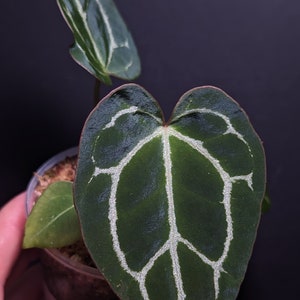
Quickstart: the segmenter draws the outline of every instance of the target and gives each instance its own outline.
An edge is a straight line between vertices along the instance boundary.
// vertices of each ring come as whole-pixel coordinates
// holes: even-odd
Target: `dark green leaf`
[[[53,183],[46,189],[33,208],[27,220],[25,230],[25,236],[23,242],[23,248],[39,247],[40,248],[54,248],[66,246],[74,243],[81,238],[81,233],[77,215],[73,204],[72,183],[70,182],[61,181]]]
[[[263,148],[246,115],[232,99],[222,91],[213,87],[200,87],[187,92],[178,103],[169,124],[165,125],[159,106],[147,92],[137,85],[126,85],[114,91],[98,105],[88,119],[83,131],[80,146],[78,168],[75,183],[75,201],[81,222],[85,242],[94,260],[121,299],[224,299],[228,300],[236,297],[250,257],[261,212],[261,204],[265,187],[265,165]]]
[[[140,72],[140,63],[137,51],[132,37],[112,0],[57,0],[58,4],[66,21],[69,25],[74,35],[75,43],[70,51],[73,58],[83,67],[100,80],[107,84],[111,84],[110,75],[118,77],[127,80],[131,80],[137,77]]]

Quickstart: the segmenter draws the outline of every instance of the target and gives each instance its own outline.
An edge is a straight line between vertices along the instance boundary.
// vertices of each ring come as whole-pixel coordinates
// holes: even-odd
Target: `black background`
[[[300,22],[300,2],[296,0],[203,0],[167,1],[117,0],[117,4],[132,33],[138,47],[142,63],[142,74],[136,82],[144,86],[160,103],[168,119],[176,100],[186,91],[199,85],[214,85],[221,88],[239,102],[248,114],[254,126],[264,143],[267,159],[268,183],[272,200],[272,209],[262,217],[254,252],[238,299],[300,299],[300,265],[299,261],[300,247],[299,223],[300,207],[298,192],[299,176],[299,148]],[[8,0],[0,3],[0,60],[1,66],[0,149],[1,203],[5,202],[17,193],[23,191],[34,170],[44,161],[54,154],[78,143],[81,128],[93,104],[93,77],[74,62],[67,51],[73,40],[72,35],[61,15],[55,1],[30,0],[26,1]],[[114,80],[113,88],[125,82]],[[112,87],[106,87],[102,91],[103,97]]]

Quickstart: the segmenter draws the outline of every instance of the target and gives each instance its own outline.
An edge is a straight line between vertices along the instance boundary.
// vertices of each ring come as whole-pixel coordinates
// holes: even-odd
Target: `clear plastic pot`
[[[89,300],[98,299],[119,299],[113,292],[101,273],[95,268],[88,266],[76,261],[72,260],[64,255],[57,249],[43,249],[41,256],[41,263],[43,267],[45,281],[49,290],[57,300],[81,300],[85,299]],[[29,183],[26,196],[26,213],[29,214],[34,204],[37,200],[37,196],[35,192],[35,188],[38,183],[38,176],[40,176],[59,162],[64,160],[67,157],[71,157],[77,155],[78,147],[74,148],[71,148],[56,155],[44,163],[35,173],[36,174]]]

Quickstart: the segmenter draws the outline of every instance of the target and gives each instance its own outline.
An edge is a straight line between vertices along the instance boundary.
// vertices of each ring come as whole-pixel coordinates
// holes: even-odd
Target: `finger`
[[[2,289],[19,254],[21,249],[22,242],[24,231],[24,226],[26,218],[24,205],[25,199],[25,192],[17,196],[7,203],[0,211],[0,258],[1,256],[0,265],[0,286]],[[1,300],[1,293],[0,298]]]

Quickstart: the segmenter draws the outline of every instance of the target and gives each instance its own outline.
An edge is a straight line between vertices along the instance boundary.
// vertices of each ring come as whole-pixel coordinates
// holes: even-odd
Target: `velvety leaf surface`
[[[225,92],[213,87],[199,87],[188,92],[179,100],[169,124],[165,124],[158,104],[145,90],[135,84],[128,84],[114,91],[97,106],[86,122],[81,139],[77,175],[75,182],[75,200],[86,244],[98,266],[121,299],[235,299],[242,281],[251,253],[261,212],[261,204],[265,187],[265,165],[263,149],[259,139],[241,108]]]
[[[56,248],[66,246],[74,243],[81,238],[81,233],[77,215],[73,203],[72,182],[59,181],[51,184],[44,192],[34,206],[27,220],[25,230],[25,236],[23,242],[23,248],[39,247],[40,248]]]
[[[132,37],[112,0],[57,0],[58,4],[66,21],[69,25],[74,35],[75,42],[70,51],[73,58],[83,67],[96,77],[107,84],[111,83],[110,76],[111,75],[127,80],[131,80],[137,77],[140,72],[140,63],[137,51]]]

